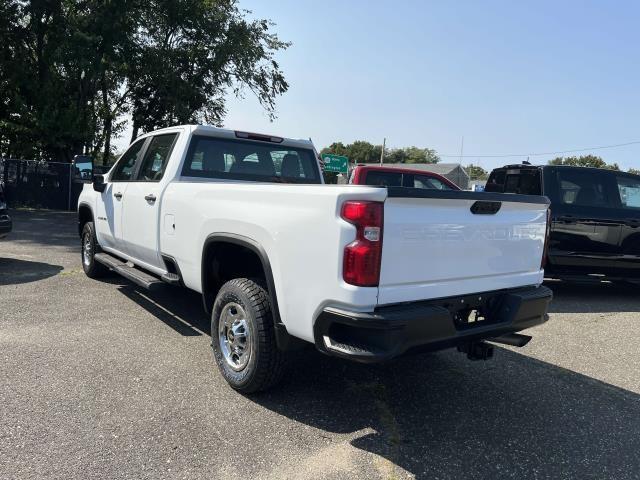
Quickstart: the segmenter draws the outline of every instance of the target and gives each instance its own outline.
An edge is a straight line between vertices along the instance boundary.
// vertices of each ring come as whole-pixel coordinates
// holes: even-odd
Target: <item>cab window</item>
[[[403,174],[399,172],[395,172],[379,171],[372,170],[366,173],[365,185],[383,186],[390,187],[399,187],[403,186]]]
[[[411,185],[415,188],[432,189],[443,190],[453,190],[450,186],[436,178],[424,175],[413,175],[413,185]]]
[[[118,162],[111,177],[111,182],[126,181],[130,181],[134,173],[136,165],[142,152],[146,139],[141,139],[134,143],[122,156]]]
[[[275,144],[240,140],[234,140],[202,136],[193,136],[181,175],[210,178],[231,179],[253,181],[300,183],[313,184],[320,183],[320,176],[317,162],[314,152],[310,149],[287,147]]]
[[[556,183],[558,187],[558,194],[560,202],[566,205],[582,206],[589,207],[614,207],[613,203],[607,187],[607,175],[595,174],[590,170],[581,171],[558,169],[556,176]]]
[[[507,170],[504,185],[504,193],[511,193],[527,195],[541,195],[540,169],[523,169],[521,170]]]
[[[640,209],[640,177],[623,175],[616,175],[616,180],[622,208],[636,209]]]
[[[485,192],[491,192],[504,193],[504,186],[506,175],[506,171],[503,169],[497,169],[492,171],[487,181],[485,188]]]
[[[146,151],[137,179],[141,181],[160,181],[166,168],[177,134],[175,133],[154,136],[151,141]]]

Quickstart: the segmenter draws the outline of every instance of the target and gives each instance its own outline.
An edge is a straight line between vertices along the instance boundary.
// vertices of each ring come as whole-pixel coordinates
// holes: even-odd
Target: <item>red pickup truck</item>
[[[360,185],[374,185],[392,187],[401,187],[420,188],[444,190],[460,190],[460,188],[446,178],[435,173],[416,169],[374,165],[358,165],[353,169],[349,183]]]

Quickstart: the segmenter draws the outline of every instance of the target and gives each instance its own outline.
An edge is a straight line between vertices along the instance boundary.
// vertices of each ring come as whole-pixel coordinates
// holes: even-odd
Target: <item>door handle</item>
[[[149,194],[144,197],[146,201],[150,202],[152,203],[156,201],[156,196],[152,194]]]
[[[114,193],[114,197],[119,200],[123,197],[123,194],[120,192],[116,192],[118,193]]]

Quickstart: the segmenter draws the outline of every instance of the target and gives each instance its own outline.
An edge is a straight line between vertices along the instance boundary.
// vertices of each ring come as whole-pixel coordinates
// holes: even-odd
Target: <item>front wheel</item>
[[[95,235],[95,228],[93,222],[87,222],[83,228],[81,238],[82,242],[81,246],[82,250],[82,263],[83,269],[86,275],[91,278],[99,278],[105,275],[109,270],[103,265],[95,261],[95,254],[101,251]]]
[[[267,291],[256,281],[239,277],[224,284],[217,295],[212,311],[211,326],[212,347],[215,361],[225,380],[235,389],[244,393],[252,393],[268,389],[276,384],[282,378],[285,362],[285,355],[276,345],[271,303]]]

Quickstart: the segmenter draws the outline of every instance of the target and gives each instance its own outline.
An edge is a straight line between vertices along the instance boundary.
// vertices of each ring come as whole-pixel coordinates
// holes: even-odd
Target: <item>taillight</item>
[[[341,217],[356,227],[356,239],[345,247],[343,263],[343,278],[345,282],[358,286],[377,286],[379,282],[381,261],[382,245],[383,213],[383,203],[367,201],[347,201],[342,205]]]
[[[550,209],[547,209],[546,220],[546,228],[544,241],[544,245],[541,263],[540,269],[544,269],[545,268],[547,261],[549,242],[551,222],[551,213]]]

